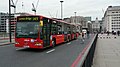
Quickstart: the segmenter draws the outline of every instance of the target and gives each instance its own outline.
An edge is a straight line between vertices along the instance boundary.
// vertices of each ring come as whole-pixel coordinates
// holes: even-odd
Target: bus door
[[[50,33],[51,29],[50,31],[51,25],[51,24],[47,18],[44,18],[43,21],[43,43],[44,45],[42,46],[46,47],[50,46]]]

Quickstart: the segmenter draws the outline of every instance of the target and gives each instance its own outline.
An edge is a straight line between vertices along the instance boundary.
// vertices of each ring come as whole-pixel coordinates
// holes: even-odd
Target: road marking
[[[19,51],[20,50],[27,49],[25,48],[15,48],[15,50]]]
[[[50,50],[46,52],[47,54],[52,52],[56,50],[55,49],[51,49],[53,50]]]
[[[69,45],[72,43],[70,42],[68,43],[66,44]]]

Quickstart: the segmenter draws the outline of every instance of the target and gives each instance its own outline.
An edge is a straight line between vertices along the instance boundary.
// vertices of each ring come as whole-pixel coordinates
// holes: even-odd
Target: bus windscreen
[[[21,38],[21,37],[30,38],[37,38],[38,36],[39,22],[17,22],[16,27],[16,37]]]

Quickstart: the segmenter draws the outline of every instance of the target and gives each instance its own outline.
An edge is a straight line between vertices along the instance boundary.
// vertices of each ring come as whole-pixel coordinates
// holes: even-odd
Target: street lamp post
[[[76,13],[78,12],[74,12],[75,14],[75,25],[76,23]]]
[[[61,19],[63,19],[63,12],[62,3],[65,1],[60,1],[61,3]]]
[[[76,23],[76,13],[78,12],[74,12],[75,14],[75,25]]]
[[[11,44],[12,40],[10,39],[12,39],[11,34],[11,7],[15,8],[14,9],[14,15],[15,16],[16,9],[16,5],[18,1],[19,0],[16,0],[16,3],[14,4],[13,0],[11,0],[9,0],[9,39]],[[14,17],[14,21],[15,21],[15,17]],[[11,1],[12,1],[12,5],[11,2]]]
[[[9,36],[10,44],[12,42],[11,37],[11,0],[9,0]]]
[[[13,1],[13,0],[10,0],[9,1],[9,39],[11,44],[12,40],[10,39],[12,39],[11,34],[11,7],[15,8],[14,9],[14,14],[15,16],[16,8],[16,7]],[[17,3],[18,0],[15,2]],[[11,1],[12,1],[12,5],[11,2]],[[15,18],[15,17],[14,16],[14,18]],[[15,22],[15,19],[14,20]]]
[[[74,12],[75,14],[75,25],[76,23],[76,12]],[[75,28],[77,32],[77,25]]]

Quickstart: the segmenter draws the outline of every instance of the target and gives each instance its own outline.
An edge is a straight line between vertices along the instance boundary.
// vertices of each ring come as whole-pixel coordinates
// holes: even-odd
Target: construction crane
[[[33,10],[36,16],[36,10],[38,6],[39,0],[38,0],[35,8],[34,3],[32,3],[33,9],[32,7],[32,12]]]
[[[15,4],[13,1],[14,0],[11,0],[12,2],[11,8],[12,6],[14,9],[14,13],[16,13],[16,7],[18,0],[16,0]]]

